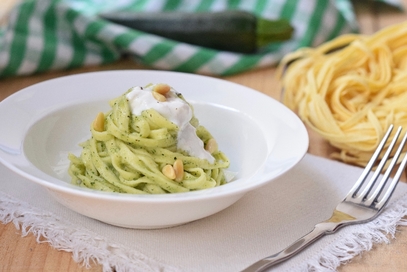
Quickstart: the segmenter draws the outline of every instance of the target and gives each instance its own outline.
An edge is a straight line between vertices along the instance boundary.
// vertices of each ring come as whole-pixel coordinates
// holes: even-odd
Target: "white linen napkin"
[[[214,215],[191,223],[171,228],[155,230],[138,230],[115,227],[80,215],[64,207],[47,194],[46,189],[15,174],[0,165],[0,220],[5,223],[12,222],[17,226],[21,223],[24,235],[30,232],[37,236],[41,235],[55,248],[71,252],[75,260],[85,265],[92,263],[92,259],[102,264],[105,271],[198,271],[239,271],[256,261],[279,251],[310,231],[316,223],[329,218],[335,206],[346,194],[362,171],[360,168],[307,154],[301,162],[289,172],[264,187],[251,192],[229,208]],[[363,251],[370,249],[373,243],[389,241],[387,233],[394,234],[397,225],[407,225],[403,218],[407,213],[407,184],[400,182],[388,207],[377,219],[369,223],[346,227],[331,235],[326,236],[290,260],[273,268],[278,271],[325,271],[334,270],[342,263]]]

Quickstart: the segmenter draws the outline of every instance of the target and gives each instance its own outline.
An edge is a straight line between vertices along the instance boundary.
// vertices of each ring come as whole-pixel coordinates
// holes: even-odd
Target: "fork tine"
[[[379,210],[385,206],[387,202],[390,198],[394,191],[399,181],[402,174],[407,163],[407,153],[406,153],[401,163],[387,190],[381,200],[377,202],[378,203],[374,206]],[[405,134],[394,158],[385,175],[387,175],[386,180],[387,182],[388,176],[389,176],[392,169],[396,163],[398,158],[400,155],[406,143],[407,139],[407,131]],[[383,188],[377,188],[378,194],[380,194]],[[385,178],[384,176],[383,179]]]
[[[368,197],[368,195],[373,188],[373,186],[376,181],[368,183],[369,189],[367,186],[363,194],[363,199],[366,199],[364,204],[369,206],[377,200],[377,198],[383,189],[394,167],[397,162],[402,150],[403,146],[403,141],[402,141],[390,164],[387,169],[380,182],[373,194]],[[374,174],[375,179],[377,179],[387,161],[389,156],[395,145],[401,133],[402,127],[400,126],[397,131],[393,139],[381,161],[379,166]]]
[[[364,170],[358,179],[355,184],[351,189],[348,194],[345,198],[347,200],[351,200],[357,193],[360,189],[370,172],[374,164],[381,152],[384,146],[388,139],[393,128],[393,125],[390,125],[389,128],[371,158]]]
[[[397,131],[379,164],[374,173],[371,179],[361,194],[356,198],[358,201],[362,201],[366,199],[368,195],[374,186],[391,153],[398,139],[402,129],[401,125]],[[392,169],[397,161],[399,154],[396,159],[392,161],[386,172],[385,177],[390,175],[390,173]],[[376,199],[372,198],[365,202],[366,205],[370,205]],[[378,187],[382,187],[385,183],[387,179],[383,178],[382,179]],[[376,194],[381,192],[376,190]]]

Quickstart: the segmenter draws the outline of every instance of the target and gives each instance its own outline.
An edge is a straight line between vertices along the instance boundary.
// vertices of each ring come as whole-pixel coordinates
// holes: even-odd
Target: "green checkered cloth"
[[[169,70],[214,75],[229,75],[261,67],[276,65],[284,55],[301,47],[318,45],[341,34],[359,31],[351,0],[191,0],[187,1],[177,0],[24,0],[12,10],[6,26],[0,29],[0,77],[32,74],[50,70],[63,69],[113,62],[125,55],[146,66],[155,69]],[[296,31],[289,41],[271,44],[256,54],[242,54],[215,50],[178,42],[135,30],[100,19],[97,14],[116,10],[153,11],[218,11],[228,9],[246,10],[267,19],[287,18]],[[389,4],[401,8],[400,3],[396,0],[381,0]]]

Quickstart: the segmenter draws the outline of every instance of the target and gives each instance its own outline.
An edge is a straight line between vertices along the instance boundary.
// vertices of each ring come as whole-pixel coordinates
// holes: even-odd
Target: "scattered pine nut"
[[[152,92],[153,97],[158,101],[161,102],[165,102],[167,100],[165,96],[157,92]]]
[[[180,159],[176,159],[173,165],[173,169],[175,170],[175,180],[178,182],[182,181],[184,177],[184,170],[183,161]]]
[[[212,138],[208,140],[205,146],[205,150],[206,150],[211,154],[212,154],[217,151],[218,151],[218,145],[215,139],[213,138]]]
[[[169,165],[165,165],[162,170],[162,173],[167,177],[172,180],[174,180],[176,177],[175,171],[173,167],[174,166]]]
[[[170,91],[171,87],[169,85],[165,84],[156,84],[154,87],[153,91],[163,95],[167,94]]]
[[[104,123],[105,119],[104,114],[103,112],[99,112],[94,121],[93,122],[93,127],[96,131],[100,132],[104,131]]]

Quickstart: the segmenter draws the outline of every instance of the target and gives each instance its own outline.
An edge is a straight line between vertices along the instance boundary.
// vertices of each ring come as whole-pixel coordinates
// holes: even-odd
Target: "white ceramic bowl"
[[[67,207],[83,215],[114,225],[132,228],[160,228],[178,225],[206,217],[220,211],[233,204],[249,191],[260,187],[286,172],[300,161],[308,148],[308,136],[304,126],[297,116],[279,102],[261,93],[246,87],[226,81],[204,76],[172,72],[156,71],[129,70],[88,73],[64,77],[43,82],[21,90],[0,103],[0,161],[18,174],[47,188],[49,193],[58,201]],[[68,151],[80,155],[79,143],[90,137],[89,126],[97,112],[109,110],[108,101],[120,95],[133,86],[142,86],[149,83],[167,83],[183,94],[186,99],[194,106],[196,118],[216,137],[220,148],[231,160],[230,170],[238,173],[234,181],[220,187],[193,192],[162,195],[131,195],[100,192],[71,185],[67,169],[69,162],[67,158]]]

